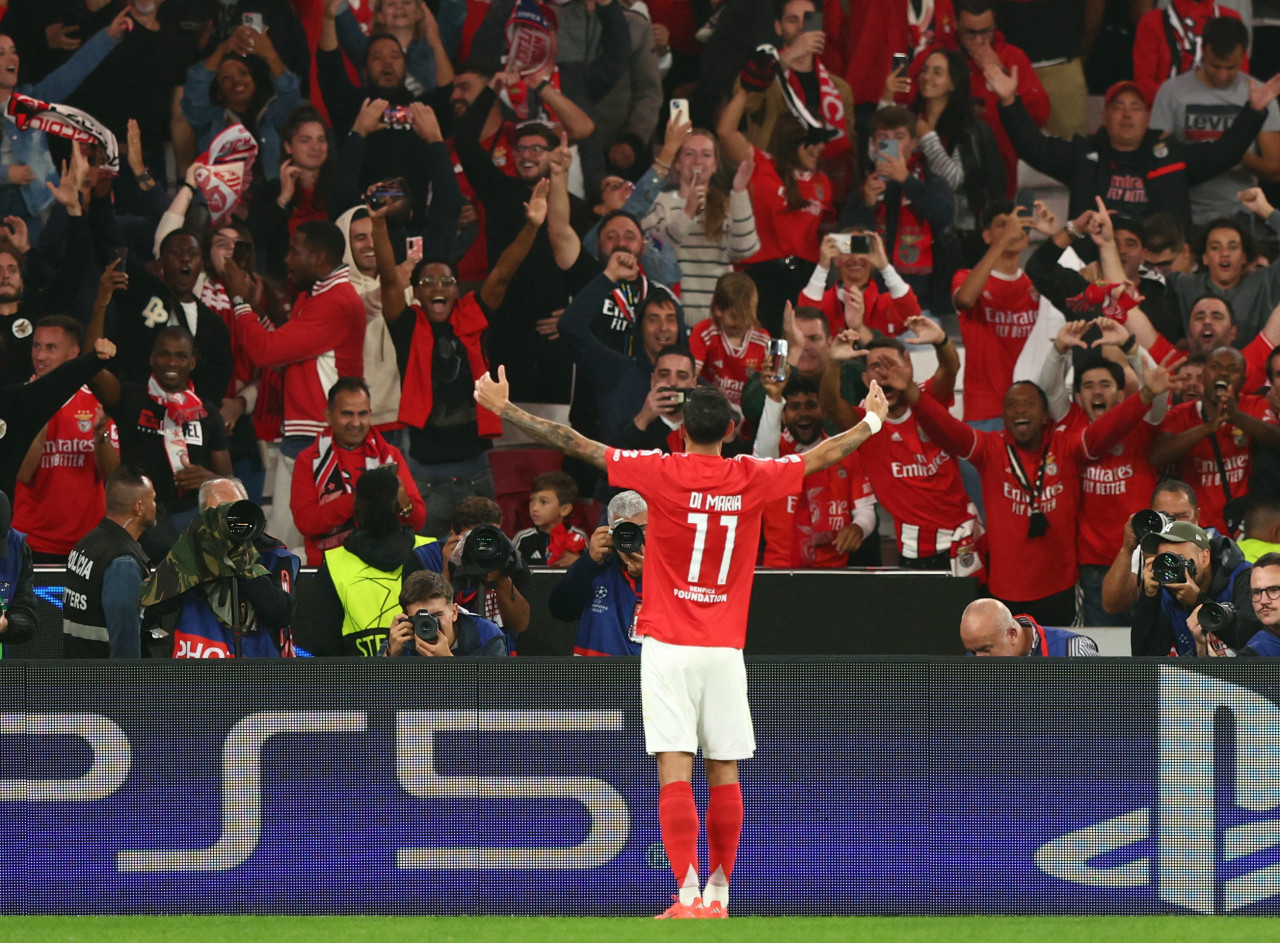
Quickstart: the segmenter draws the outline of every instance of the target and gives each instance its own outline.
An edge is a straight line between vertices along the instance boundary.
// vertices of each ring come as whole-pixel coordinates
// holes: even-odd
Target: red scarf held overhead
[[[416,304],[410,308],[416,320],[415,333],[403,382],[398,420],[414,428],[425,428],[433,407],[432,367],[434,351],[434,335],[431,322],[424,310]],[[481,347],[481,336],[488,326],[488,321],[473,291],[459,299],[449,317],[448,322],[466,352],[473,380],[489,369]],[[493,413],[477,404],[477,419],[479,435],[496,438],[502,434],[501,420]]]
[[[839,91],[828,71],[819,59],[814,57],[814,70],[818,81],[820,116],[815,116],[810,113],[805,102],[804,91],[796,71],[784,69],[779,65],[779,74],[784,101],[792,115],[807,128],[829,128],[839,132],[825,145],[823,153],[828,159],[834,157],[852,148],[846,128],[844,104]]]

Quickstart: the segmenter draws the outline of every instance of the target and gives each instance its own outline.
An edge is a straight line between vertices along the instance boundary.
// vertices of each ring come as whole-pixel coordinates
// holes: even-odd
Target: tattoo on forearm
[[[508,403],[502,414],[502,418],[510,422],[517,428],[571,457],[578,458],[599,468],[605,468],[604,446],[586,438],[567,426],[533,416]]]

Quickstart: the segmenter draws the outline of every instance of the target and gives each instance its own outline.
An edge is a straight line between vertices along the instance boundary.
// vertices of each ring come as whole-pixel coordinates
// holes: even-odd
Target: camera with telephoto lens
[[[250,543],[263,533],[265,526],[265,515],[261,508],[251,500],[245,499],[223,505],[220,511],[227,534],[234,543],[241,545]]]
[[[415,636],[426,643],[434,643],[437,639],[440,629],[439,619],[433,614],[425,610],[419,609],[411,618],[411,622]]]
[[[507,576],[519,567],[519,557],[514,545],[501,529],[491,524],[480,524],[469,531],[464,541],[459,565],[453,569],[453,578],[463,581],[482,581],[491,572],[496,571]]]
[[[614,549],[623,553],[637,553],[643,548],[645,539],[644,530],[640,525],[629,521],[620,521],[614,525],[611,531],[611,537]]]
[[[1168,584],[1190,582],[1194,580],[1197,570],[1195,562],[1180,555],[1166,550],[1155,557],[1152,564],[1152,576],[1160,584]]]
[[[1233,603],[1208,601],[1202,604],[1198,618],[1201,626],[1204,630],[1219,634],[1233,627],[1237,616],[1237,610]]]
[[[1162,512],[1151,509],[1143,509],[1134,514],[1131,526],[1135,537],[1140,544],[1146,536],[1153,533],[1158,534],[1163,532],[1165,528],[1175,521],[1172,517]]]

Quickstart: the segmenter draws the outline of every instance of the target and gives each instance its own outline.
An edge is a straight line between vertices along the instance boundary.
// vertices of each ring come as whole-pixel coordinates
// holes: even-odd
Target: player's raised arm
[[[605,446],[583,436],[568,426],[536,417],[518,408],[509,401],[509,389],[503,365],[499,365],[497,381],[486,372],[476,382],[474,396],[477,403],[528,434],[569,456],[580,459],[601,469],[605,468]]]
[[[864,403],[866,414],[862,421],[843,432],[822,442],[817,446],[804,453],[805,473],[807,475],[830,466],[850,454],[880,429],[889,409],[888,403],[877,381],[872,380]]]

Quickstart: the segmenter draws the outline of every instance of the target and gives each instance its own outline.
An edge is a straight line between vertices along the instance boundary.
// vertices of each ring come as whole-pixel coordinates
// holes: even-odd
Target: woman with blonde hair
[[[669,189],[660,194],[642,223],[646,235],[672,244],[683,274],[680,286],[686,324],[693,327],[710,315],[710,306],[717,279],[732,270],[732,263],[752,256],[760,247],[750,195],[746,190],[751,174],[750,162],[744,162],[731,178],[725,170],[715,135],[703,129],[693,129],[669,170]]]
[[[767,362],[769,334],[763,330],[757,317],[758,292],[755,282],[745,273],[730,272],[717,280],[710,304],[711,317],[699,323],[690,334],[690,346],[698,376],[721,389],[733,404],[740,405],[743,391],[750,375],[761,370]]]

